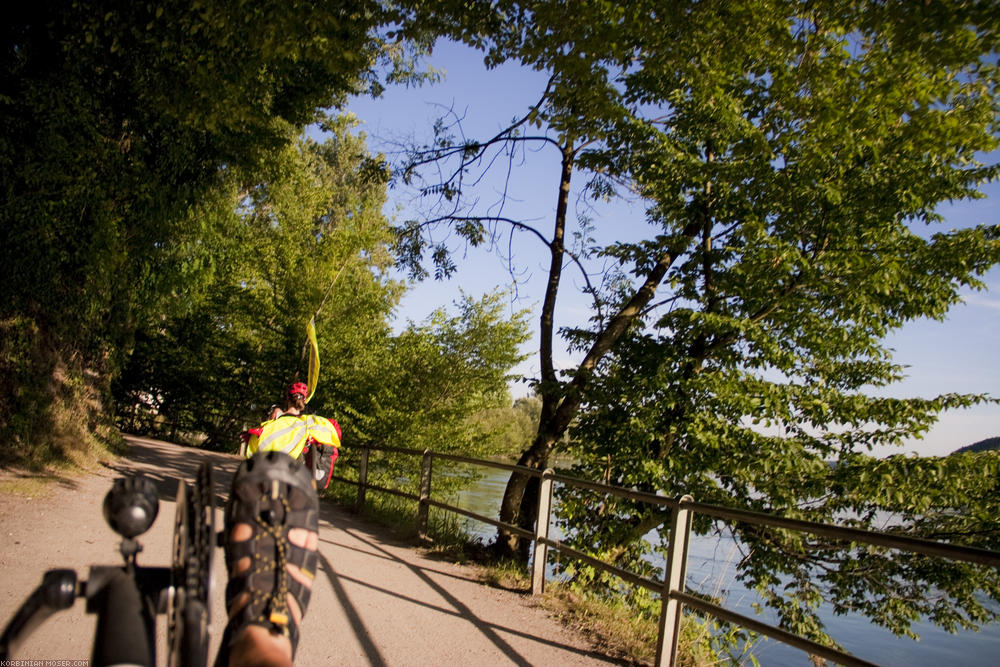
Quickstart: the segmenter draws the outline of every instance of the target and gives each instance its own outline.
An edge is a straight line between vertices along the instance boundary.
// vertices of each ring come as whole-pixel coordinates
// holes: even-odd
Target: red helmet
[[[290,385],[287,390],[288,395],[300,394],[304,399],[308,394],[308,387],[305,383],[297,382]]]

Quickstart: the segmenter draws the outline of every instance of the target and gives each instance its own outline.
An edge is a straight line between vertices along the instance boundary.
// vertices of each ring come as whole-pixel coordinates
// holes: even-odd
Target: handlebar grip
[[[77,576],[75,571],[66,569],[56,569],[45,572],[41,583],[23,603],[0,637],[0,660],[8,660],[11,654],[15,652],[21,642],[25,639],[54,612],[67,609],[73,605],[77,592]]]

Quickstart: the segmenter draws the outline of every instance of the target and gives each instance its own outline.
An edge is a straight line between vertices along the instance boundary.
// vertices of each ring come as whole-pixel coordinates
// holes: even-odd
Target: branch
[[[546,142],[561,148],[559,143],[550,137],[543,135],[539,136],[511,137],[512,133],[538,115],[540,108],[550,94],[555,76],[549,78],[546,87],[538,101],[529,110],[525,115],[511,124],[489,139],[483,142],[466,142],[464,145],[441,149],[431,149],[424,151],[417,151],[412,154],[419,158],[405,165],[404,172],[408,172],[417,167],[467,152],[473,146],[477,148],[476,153],[470,158],[463,158],[461,165],[467,165],[481,158],[487,148],[497,143],[518,142]],[[457,116],[452,110],[451,115]]]
[[[701,229],[700,222],[691,222],[683,230],[680,236],[672,246],[660,256],[643,283],[624,306],[613,316],[604,330],[599,333],[590,349],[578,368],[558,409],[559,425],[564,429],[572,419],[582,399],[582,391],[589,381],[590,375],[597,364],[620,338],[631,324],[644,310],[651,300],[667,272],[679,255],[685,250]]]
[[[546,245],[550,245],[549,239],[534,227],[516,219],[503,216],[463,216],[450,214],[428,219],[413,226],[414,229],[420,229],[445,222],[471,222],[504,223],[510,225],[512,228],[531,233]],[[585,267],[580,259],[574,252],[563,249],[563,254],[569,257],[580,271],[588,291],[596,293]]]
[[[644,316],[658,308],[678,301],[683,297],[679,293],[673,296],[648,305],[642,312],[640,316]]]
[[[551,256],[550,265],[540,319],[539,351],[542,381],[548,383],[555,383],[557,379],[555,372],[552,353],[553,345],[554,312],[561,276],[563,256],[566,252],[564,245],[564,237],[571,178],[574,167],[575,153],[571,141],[567,141],[567,145],[562,147],[561,171],[552,241],[549,244]],[[542,427],[557,410],[557,406],[553,396],[543,392],[542,410],[540,417],[540,434]],[[564,429],[557,427],[555,432],[561,434]]]

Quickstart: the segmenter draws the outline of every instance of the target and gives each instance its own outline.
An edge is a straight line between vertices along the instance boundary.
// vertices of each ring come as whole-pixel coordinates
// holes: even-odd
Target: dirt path
[[[326,667],[332,665],[581,665],[616,664],[611,659],[593,653],[584,641],[553,620],[526,595],[482,586],[470,568],[424,557],[409,545],[397,542],[383,530],[327,502],[321,504],[319,568],[296,662],[301,667]],[[5,623],[49,568],[74,567],[83,580],[91,564],[120,564],[116,537],[101,517],[101,502],[115,477],[139,471],[154,480],[160,496],[159,519],[141,540],[145,548],[138,561],[146,565],[168,565],[178,477],[191,480],[202,461],[212,462],[220,508],[238,460],[233,456],[194,450],[144,438],[132,438],[129,456],[100,471],[74,480],[61,480],[34,499],[12,494],[0,495],[0,621]],[[95,620],[79,599],[73,608],[55,616],[35,632],[14,657],[30,659],[88,659]],[[225,575],[221,549],[216,551],[213,602],[213,657],[221,632]],[[164,665],[164,619],[159,617],[158,656]],[[221,509],[216,512],[217,526],[221,527]]]

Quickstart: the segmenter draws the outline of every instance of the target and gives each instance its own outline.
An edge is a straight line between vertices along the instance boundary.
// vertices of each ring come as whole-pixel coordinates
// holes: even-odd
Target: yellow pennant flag
[[[318,345],[314,318],[312,318],[307,325],[306,333],[309,345],[309,352],[307,381],[309,389],[309,394],[305,400],[307,404],[315,393],[318,379],[320,363]]]

